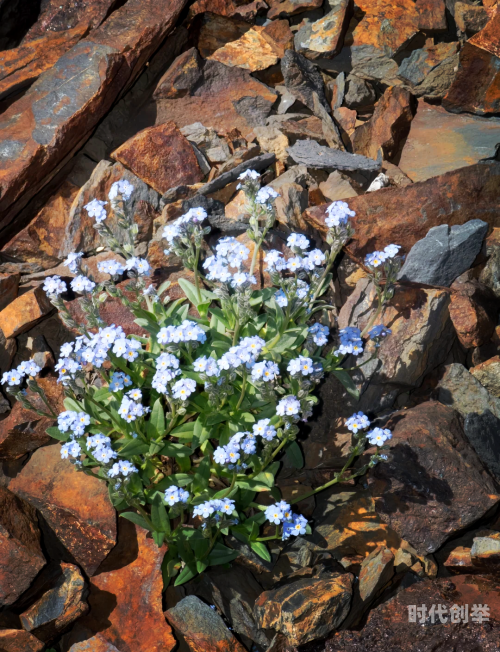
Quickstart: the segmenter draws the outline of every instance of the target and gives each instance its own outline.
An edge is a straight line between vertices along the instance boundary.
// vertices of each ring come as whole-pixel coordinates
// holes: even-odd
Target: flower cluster
[[[230,515],[234,512],[235,506],[235,500],[227,499],[213,499],[202,503],[194,507],[193,515],[201,517],[202,519],[206,519],[217,513],[224,515]]]
[[[335,353],[337,355],[344,355],[351,354],[356,356],[363,353],[363,342],[360,329],[353,327],[347,327],[339,331],[340,341],[340,345],[338,349]]]
[[[165,499],[167,503],[171,507],[178,503],[185,504],[189,501],[189,492],[180,488],[176,486],[172,485],[165,490]]]
[[[67,291],[67,287],[65,282],[58,276],[54,275],[46,278],[43,285],[43,289],[48,295],[57,296]]]
[[[90,424],[90,416],[84,412],[68,411],[62,411],[58,417],[58,428],[63,433],[70,431],[73,438],[83,435],[86,427]]]
[[[19,364],[17,368],[3,374],[2,377],[1,383],[11,386],[19,385],[25,377],[34,377],[42,370],[32,359]]]
[[[156,372],[152,380],[152,387],[162,394],[166,394],[169,392],[167,383],[169,383],[182,373],[179,367],[179,362],[178,358],[171,354],[167,353],[161,353],[156,360]]]
[[[111,446],[111,439],[105,436],[101,433],[88,437],[86,441],[87,449],[92,452],[93,457],[99,462],[105,464],[109,464],[111,460],[116,459],[117,455]]]
[[[292,513],[291,507],[286,501],[281,501],[268,507],[265,511],[266,518],[271,524],[278,525],[283,524],[282,540],[287,540],[291,535],[296,536],[306,534],[307,520],[304,516],[295,514]]]
[[[241,287],[246,283],[251,284],[257,283],[255,277],[241,270],[243,264],[248,258],[251,251],[234,237],[225,237],[220,240],[215,248],[216,254],[206,259],[203,264],[203,268],[207,270],[207,280],[216,281],[223,283],[228,283],[236,288]],[[230,268],[238,271],[232,273]]]
[[[142,394],[139,389],[135,389],[128,392],[122,399],[118,412],[121,417],[128,422],[134,421],[138,418],[143,417],[149,410],[149,408],[145,408],[140,401],[142,400]]]
[[[365,264],[370,267],[377,268],[388,260],[396,257],[399,253],[400,245],[391,244],[386,246],[383,251],[377,251],[367,254],[365,258]]]
[[[329,333],[329,327],[316,323],[309,327],[309,333],[311,334],[314,344],[320,347],[326,345],[328,339]]]
[[[194,322],[189,320],[184,320],[180,326],[172,326],[162,327],[159,332],[157,337],[159,344],[175,344],[191,342],[197,342],[201,343],[205,342],[206,338],[204,330]]]

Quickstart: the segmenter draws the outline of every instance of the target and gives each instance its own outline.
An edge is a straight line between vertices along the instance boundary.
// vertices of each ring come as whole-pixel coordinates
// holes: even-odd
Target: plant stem
[[[244,398],[247,381],[247,374],[243,371],[243,376],[241,392],[240,395],[239,400],[236,406],[235,411],[238,411],[242,403]]]
[[[240,325],[239,321],[239,317],[236,317],[236,319],[233,337],[232,346],[236,346],[236,342],[238,337]]]
[[[194,272],[195,282],[198,300],[199,303],[202,303],[202,299],[200,289],[198,269],[199,260],[200,252],[200,247],[196,247],[196,253],[194,267]]]
[[[219,499],[221,500],[227,497],[231,492],[235,485],[237,473],[233,473],[233,475],[232,480],[230,485],[220,497]]]

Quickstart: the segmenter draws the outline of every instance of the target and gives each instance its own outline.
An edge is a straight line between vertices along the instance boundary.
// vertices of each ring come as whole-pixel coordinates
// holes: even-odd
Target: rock
[[[246,32],[251,29],[251,25],[247,22],[233,17],[219,15],[208,11],[197,15],[191,24],[190,29],[191,33],[196,35],[196,46],[200,54],[203,58],[207,58],[226,44],[237,40]]]
[[[343,130],[349,137],[353,134],[355,129],[357,116],[357,112],[353,110],[346,107],[340,107],[335,109],[333,113],[336,120],[339,125]]]
[[[62,574],[54,587],[47,592],[27,610],[20,615],[21,623],[25,629],[46,643],[50,642],[64,631],[78,618],[87,612],[88,608],[85,598],[87,592],[84,578],[76,565],[61,563]]]
[[[390,185],[394,187],[405,187],[412,184],[412,180],[397,166],[387,161],[383,161],[382,166],[382,170],[385,175],[389,178]]]
[[[163,194],[171,188],[181,185],[189,185],[199,182],[204,176],[199,166],[193,149],[188,141],[177,128],[174,122],[167,122],[143,130],[112,153],[112,157],[117,161],[128,167],[133,173],[159,193]]]
[[[98,633],[93,636],[91,632],[80,627],[77,632],[77,637],[79,638],[83,637],[83,640],[73,643],[67,652],[120,652],[117,648],[106,640],[105,637]]]
[[[201,123],[197,122],[182,128],[180,131],[191,143],[197,146],[211,163],[224,163],[230,158],[231,152],[226,141],[218,137],[214,129],[205,127]]]
[[[132,652],[143,649],[149,652],[170,652],[176,646],[176,642],[162,612],[162,583],[161,565],[166,547],[158,548],[152,539],[147,536],[147,531],[123,519],[119,519],[118,544],[90,582],[89,604],[91,611],[79,622],[94,634],[98,633],[121,652]]]
[[[349,0],[331,0],[326,4],[330,10],[323,17],[316,21],[307,23],[298,30],[295,35],[295,50],[308,58],[313,60],[319,58],[330,58],[335,56],[342,47],[344,34],[348,24],[350,16],[349,10],[350,6]]]
[[[316,140],[319,144],[326,145],[327,141],[324,134],[322,121],[317,116],[302,116],[298,119],[286,119],[289,114],[280,117],[286,120],[272,120],[277,116],[271,116],[268,119],[269,126],[277,127],[289,140],[290,144],[294,144],[297,140],[309,139]]]
[[[443,566],[452,573],[456,574],[474,572],[474,568],[472,564],[471,555],[471,549],[461,546],[454,548],[443,563]]]
[[[341,107],[343,103],[345,94],[345,73],[340,72],[335,79],[335,80],[327,85],[331,94],[331,100],[330,104],[332,111]]]
[[[342,151],[319,145],[316,141],[310,140],[300,140],[294,145],[288,148],[288,153],[297,164],[305,165],[314,169],[326,169],[375,171],[380,170],[381,160],[375,160],[363,156]]]
[[[418,14],[418,29],[431,33],[435,33],[442,32],[447,30],[447,24],[445,12],[446,6],[444,0],[416,0],[416,7]]]
[[[187,644],[190,652],[244,652],[245,648],[239,643],[228,629],[221,617],[207,605],[195,596],[191,595],[184,598],[174,607],[165,611],[165,616],[176,632]]]
[[[281,61],[281,66],[286,88],[291,93],[300,101],[312,111],[316,112],[315,98],[328,112],[329,108],[324,92],[323,78],[315,65],[299,53],[287,49]]]
[[[344,48],[346,51],[346,56],[350,58],[350,63],[345,72],[351,72],[358,77],[375,82],[380,82],[387,86],[394,85],[400,85],[401,83],[397,76],[398,66],[395,60],[389,57],[386,52],[371,45],[367,44],[348,48]]]
[[[398,75],[404,79],[410,82],[412,86],[416,86],[425,80],[429,73],[443,62],[457,53],[459,46],[458,42],[450,43],[439,43],[435,45],[426,45],[423,49],[415,50],[411,53],[409,57],[404,59],[401,64],[398,71]]]
[[[60,256],[61,242],[64,238],[69,218],[71,206],[80,188],[66,180],[61,186],[49,199],[45,205],[28,225],[18,233],[2,248],[1,252],[18,261],[38,264],[44,269],[49,269],[59,264],[64,258]]]
[[[464,224],[450,227],[442,225],[431,228],[425,238],[417,242],[408,253],[403,266],[399,274],[398,279],[412,282],[449,287],[453,281],[470,267],[481,249],[482,243],[488,231],[488,223],[475,219]]]
[[[450,313],[451,318],[461,344],[467,348],[479,346],[487,342],[493,333],[497,321],[498,309],[494,296],[489,289],[476,280],[460,282],[460,278],[452,286],[453,292],[451,296]]]
[[[2,629],[0,632],[0,649],[6,652],[42,652],[45,647],[44,643],[24,630],[12,629]]]
[[[12,94],[17,93],[29,86],[44,72],[50,69],[63,54],[77,43],[88,31],[88,24],[82,23],[73,29],[69,29],[65,31],[56,33],[49,33],[20,47],[0,52],[0,101]]]
[[[271,628],[285,635],[289,644],[298,645],[323,638],[340,626],[348,613],[352,592],[353,575],[333,573],[318,577],[299,580],[273,590],[263,592],[256,601],[254,612],[260,627],[267,629]]]
[[[485,572],[497,568],[500,561],[500,540],[497,532],[492,536],[479,536],[474,538],[470,554],[472,562],[476,567],[483,568]]]
[[[90,200],[97,199],[107,201],[110,188],[113,183],[123,178],[130,182],[135,187],[127,206],[139,228],[137,239],[140,243],[148,241],[151,236],[153,219],[157,216],[160,200],[160,195],[120,163],[113,164],[103,160],[96,167],[87,183],[83,185],[76,196],[70,209],[64,236],[60,241],[58,255],[60,259],[64,258],[72,251],[90,252],[103,245],[103,241],[93,227],[95,220],[89,216],[84,207]],[[124,242],[127,236],[117,228],[117,216],[111,212],[108,203],[108,216],[106,223],[117,236],[119,241]]]
[[[0,311],[4,309],[8,305],[17,297],[20,275],[16,273],[0,273]]]
[[[353,109],[360,109],[368,107],[374,104],[376,99],[376,95],[371,84],[367,81],[353,74],[350,74],[347,79],[348,89],[345,98],[345,103],[348,108]]]
[[[444,108],[453,113],[467,112],[482,115],[500,113],[499,70],[500,51],[498,35],[500,28],[500,13],[497,12],[481,31],[470,38],[461,50],[458,71],[454,81],[443,101]]]
[[[23,0],[2,0],[0,3],[0,49],[3,50],[17,47],[29,28],[36,22],[40,9],[40,4],[36,1],[21,2]]]
[[[6,418],[0,421],[0,460],[16,460],[51,442],[50,436],[46,434],[46,429],[54,424],[54,420],[46,417],[42,417],[31,411],[23,408],[19,402],[15,402],[11,412]],[[64,409],[63,402],[65,395],[62,386],[56,383],[55,378],[47,377],[43,378],[39,377],[36,382],[43,389],[50,404],[56,413]],[[41,398],[27,389],[29,399],[36,408],[47,410]]]
[[[360,0],[356,4],[363,13],[363,17],[354,29],[352,47],[370,45],[389,56],[397,52],[415,35],[418,30],[419,15],[414,2],[410,0]]]
[[[49,181],[67,156],[85,142],[124,86],[132,80],[167,35],[184,5],[186,0],[131,0],[111,14],[104,24],[62,56],[52,68],[41,75],[26,95],[12,104],[2,116],[2,140],[0,145],[3,155],[0,167],[0,229],[5,227],[40,189]]]
[[[276,158],[273,153],[267,153],[245,161],[228,171],[221,174],[213,180],[201,187],[198,191],[199,194],[204,195],[209,195],[223,188],[236,180],[241,173],[248,169],[253,169],[259,171],[263,170],[271,165],[275,162]]]
[[[348,178],[343,176],[340,172],[334,171],[329,175],[327,180],[320,183],[319,188],[327,199],[332,202],[340,200],[344,200],[351,197],[356,197],[358,194]]]
[[[448,91],[452,83],[455,78],[458,67],[459,59],[459,55],[457,54],[447,58],[433,69],[421,83],[412,90],[417,97],[423,97],[425,101],[442,100]]]
[[[21,471],[11,482],[9,487],[15,494],[24,499],[38,510],[46,521],[48,527],[57,537],[64,548],[63,557],[65,561],[76,561],[83,569],[87,575],[92,576],[116,542],[116,513],[109,500],[106,484],[102,480],[80,473],[66,460],[60,458],[60,446],[56,444],[37,449]]]
[[[263,125],[277,96],[273,90],[251,77],[248,71],[235,67],[226,66],[216,60],[202,61],[194,48],[179,56],[161,79],[155,92],[157,103],[157,124],[172,119],[179,128],[199,121],[219,132],[228,132],[237,127],[243,136],[249,134],[254,126]]]
[[[214,60],[231,67],[236,66],[253,72],[265,69],[277,63],[278,63],[281,53],[272,40],[265,38],[265,33],[261,30],[253,28],[246,32],[237,40],[227,43],[207,58],[210,60]]]
[[[40,545],[40,533],[35,509],[2,486],[0,488],[0,606],[11,605],[30,585],[38,573],[45,565],[46,561]]]
[[[287,150],[289,143],[288,139],[277,127],[262,126],[254,128],[254,133],[263,152],[274,153],[278,161],[286,161],[288,154]]]
[[[278,222],[287,226],[293,230],[297,229],[304,230],[307,226],[302,218],[302,214],[309,204],[309,194],[307,189],[296,183],[284,184],[280,186],[280,196],[276,198],[275,203],[276,214]]]
[[[458,29],[469,36],[475,34],[485,27],[489,19],[488,13],[484,7],[461,2],[457,2],[455,5],[455,12],[454,17]]]
[[[411,122],[416,111],[416,103],[412,94],[405,88],[396,86],[388,88],[377,103],[372,118],[356,129],[352,138],[353,150],[357,153],[373,159],[377,158],[378,152],[381,147],[384,159],[390,161],[398,155],[410,130]]]
[[[461,364],[455,363],[446,367],[437,387],[437,398],[441,403],[451,406],[461,414],[464,419],[464,431],[470,443],[479,457],[494,476],[500,479],[500,466],[499,462],[500,454],[500,400],[492,395]]]
[[[366,192],[372,192],[377,191],[390,185],[390,180],[388,176],[382,172],[372,181],[368,188]]]
[[[75,3],[70,0],[49,0],[43,3],[42,10],[36,22],[27,33],[23,40],[23,44],[31,43],[36,39],[52,32],[60,33],[71,28],[75,28],[83,23],[88,25],[92,28],[98,27],[117,3],[116,0],[93,0],[83,3]]]
[[[469,370],[472,375],[481,383],[481,385],[487,389],[489,393],[496,397],[500,398],[500,356],[496,356],[474,367]]]
[[[397,286],[392,300],[383,310],[378,320],[381,324],[389,324],[393,334],[380,346],[378,358],[366,363],[373,354],[372,344],[365,345],[365,350],[357,360],[357,364],[365,363],[352,377],[362,393],[358,408],[365,412],[377,412],[383,407],[391,407],[399,393],[419,386],[427,373],[444,362],[453,341],[453,329],[449,317],[449,293],[445,291]],[[355,325],[363,330],[376,306],[376,292],[368,278],[362,278],[341,309],[338,318],[339,329]]]
[[[492,143],[500,134],[500,119],[492,118],[486,120],[466,114],[457,115],[448,113],[441,107],[419,102],[417,112],[411,124],[410,131],[400,159],[399,166],[413,181],[422,181],[479,161],[487,155],[495,154]]]
[[[475,522],[488,512],[499,500],[494,484],[476,454],[470,447],[461,425],[461,419],[457,412],[449,407],[436,402],[427,402],[391,417],[387,425],[394,437],[390,440],[389,460],[382,462],[369,472],[368,483],[376,504],[377,513],[421,554],[431,553],[438,549],[449,537]]]
[[[415,183],[402,188],[386,189],[382,192],[370,193],[348,200],[349,208],[357,213],[352,220],[355,234],[349,245],[349,250],[355,257],[361,257],[374,250],[382,250],[389,243],[402,243],[407,252],[418,240],[423,238],[431,227],[442,224],[454,225],[466,223],[472,215],[480,215],[482,219],[492,226],[496,223],[499,205],[500,185],[500,164],[493,162],[484,162],[444,174],[419,183]],[[304,213],[304,219],[312,226],[325,234],[324,220],[326,205],[307,209]],[[380,214],[384,214],[384,220],[379,219]]]
[[[38,287],[25,293],[15,299],[0,311],[0,328],[6,338],[14,337],[30,329],[44,317],[48,315],[53,309],[53,307],[42,288]]]
[[[281,18],[291,16],[308,11],[310,11],[321,7],[323,3],[322,0],[269,0],[269,4],[270,8],[268,12],[267,17],[272,20],[276,18]]]
[[[452,578],[427,579],[413,583],[409,586],[402,584],[395,596],[383,602],[372,611],[367,622],[361,631],[340,631],[325,644],[330,652],[343,652],[347,650],[356,650],[356,652],[386,652],[390,650],[405,650],[409,652],[418,652],[422,650],[458,650],[462,649],[494,652],[500,633],[498,618],[494,613],[498,610],[498,582],[486,576],[459,575]],[[490,622],[471,622],[473,604],[489,604],[491,616]],[[467,605],[468,623],[460,625],[462,613],[458,611],[458,623],[450,621],[450,609],[455,605],[463,608]],[[422,612],[415,612],[415,622],[409,622],[409,616],[416,607],[421,608],[423,604],[425,608],[424,618],[420,619]],[[439,616],[437,607],[430,613],[433,604],[441,606],[442,621]]]

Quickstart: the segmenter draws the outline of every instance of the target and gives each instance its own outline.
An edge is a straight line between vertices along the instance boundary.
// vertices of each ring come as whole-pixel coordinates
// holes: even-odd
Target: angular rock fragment
[[[475,453],[470,447],[461,426],[461,419],[456,411],[437,402],[427,402],[395,416],[386,424],[393,434],[390,444],[389,460],[381,462],[369,475],[368,481],[378,514],[421,554],[431,553],[438,549],[449,537],[478,520],[500,500],[493,482]]]
[[[35,509],[4,487],[0,485],[0,606],[11,605],[28,588],[35,577],[46,563],[40,544],[40,533]]]
[[[0,311],[12,302],[17,297],[20,275],[15,273],[0,273]]]
[[[253,72],[265,69],[277,63],[281,54],[279,50],[273,42],[265,38],[264,31],[254,28],[246,32],[237,40],[229,42],[208,57],[209,60],[214,60],[231,67],[236,66]]]
[[[455,78],[459,62],[459,55],[455,54],[447,58],[430,71],[423,81],[413,89],[416,97],[423,97],[425,101],[439,100],[444,98]]]
[[[348,108],[353,109],[361,109],[373,105],[376,99],[376,94],[371,84],[367,81],[353,74],[348,76],[346,81],[348,88],[345,98],[345,103]]]
[[[487,115],[500,113],[500,13],[497,12],[481,31],[470,38],[465,44],[460,53],[459,66],[455,79],[443,101],[443,106],[449,111],[455,113],[467,112],[482,115]]]
[[[24,630],[12,629],[0,629],[0,648],[5,652],[42,652],[45,648],[45,644],[34,636]]]
[[[435,45],[426,46],[422,49],[413,51],[408,58],[404,59],[401,64],[398,71],[398,75],[408,81],[415,86],[421,84],[429,74],[433,70],[443,62],[457,53],[459,44],[457,41],[450,43],[439,43]]]
[[[475,34],[485,27],[489,19],[488,13],[484,7],[461,2],[457,2],[455,5],[455,12],[454,17],[458,29],[469,36]]]
[[[68,652],[120,652],[115,646],[106,640],[104,636],[99,633],[93,634],[88,630],[82,632],[82,628],[78,628],[78,631],[75,637],[83,639],[72,644]],[[72,640],[73,636],[71,636],[70,641]]]
[[[28,330],[54,309],[42,288],[38,287],[23,294],[6,306],[0,313],[0,328],[6,338],[14,337]]]
[[[449,287],[453,281],[470,267],[480,250],[488,229],[488,223],[476,219],[468,221],[464,224],[450,227],[443,225],[431,228],[424,239],[417,242],[408,253],[397,279],[419,283]]]
[[[218,136],[213,128],[207,128],[198,121],[181,129],[181,133],[205,155],[208,161],[212,163],[224,163],[230,158],[231,152],[226,141]]]
[[[349,180],[341,175],[338,171],[334,171],[329,175],[327,180],[319,184],[319,188],[327,199],[333,202],[334,201],[344,200],[352,197],[356,197],[358,194]]]
[[[241,37],[244,33],[251,29],[251,25],[247,22],[233,17],[219,15],[208,11],[197,15],[191,24],[190,29],[191,33],[195,36],[196,45],[197,49],[202,57],[207,58],[228,43],[235,41]]]
[[[352,47],[364,45],[370,45],[380,50],[389,56],[395,53],[417,33],[418,29],[419,15],[414,0],[360,0],[356,3],[363,13],[363,17],[354,29]]]
[[[310,579],[302,579],[270,591],[264,591],[255,602],[254,612],[260,627],[267,629],[271,628],[285,635],[289,644],[301,645],[310,641],[323,638],[340,626],[348,612],[351,599],[353,578],[351,574],[332,573]]]
[[[305,165],[315,169],[324,169],[378,171],[380,168],[382,160],[375,160],[363,156],[342,151],[319,145],[316,141],[308,140],[300,140],[294,145],[288,148],[288,153],[297,164]]]
[[[11,482],[9,486],[13,493],[24,499],[41,513],[50,529],[55,533],[65,550],[64,556],[75,560],[89,576],[93,574],[115,544],[116,538],[116,513],[110,502],[106,485],[103,481],[78,472],[68,461],[61,459],[59,443],[38,449],[21,471]]]
[[[315,97],[326,110],[330,110],[324,92],[324,86],[321,74],[315,65],[299,53],[292,50],[287,50],[281,61],[281,66],[286,87],[295,97],[308,107],[311,111],[315,112],[316,107],[315,102]]]
[[[417,241],[423,238],[431,227],[441,224],[455,225],[464,223],[470,219],[471,215],[481,215],[481,219],[491,225],[496,224],[500,203],[500,164],[492,161],[461,168],[455,171],[404,187],[387,189],[376,193],[370,193],[348,200],[349,207],[356,212],[356,217],[352,218],[355,234],[349,245],[349,250],[354,256],[361,257],[374,250],[382,250],[389,243],[401,243],[406,251]],[[307,222],[323,233],[327,232],[324,223],[326,205],[310,208],[304,212],[304,217]],[[379,219],[380,214],[384,216],[383,220]]]
[[[411,122],[416,111],[416,102],[414,96],[405,88],[396,86],[388,88],[377,103],[372,118],[356,129],[352,138],[353,150],[357,153],[373,159],[377,158],[379,150],[382,149],[384,159],[390,161],[398,155],[410,130]]]
[[[120,519],[117,545],[101,568],[99,573],[92,578],[88,600],[91,610],[80,622],[94,634],[99,634],[103,639],[116,647],[121,652],[135,652],[142,649],[152,652],[170,652],[176,645],[171,629],[162,612],[162,584],[161,565],[165,552],[165,548],[158,548],[152,539],[147,537],[148,532],[124,519]]]
[[[165,616],[176,632],[187,644],[191,652],[242,652],[246,650],[228,629],[221,617],[213,610],[193,594],[184,598],[174,607],[165,612]]]
[[[267,15],[269,19],[281,18],[294,15],[319,8],[323,5],[323,0],[269,0],[269,4],[270,8]]]
[[[203,61],[193,47],[178,57],[160,81],[155,93],[158,109],[157,124],[171,119],[180,128],[198,121],[209,127],[213,127],[219,132],[228,132],[237,127],[243,136],[250,134],[253,126],[263,125],[277,97],[276,93],[265,85],[252,78],[248,71],[235,67],[226,66],[214,60]]]
[[[470,372],[481,384],[481,385],[487,389],[489,393],[498,398],[500,398],[500,356],[496,356],[474,367],[470,368]]]
[[[487,342],[492,335],[497,321],[498,305],[491,290],[476,280],[463,280],[459,278],[451,285],[453,292],[451,296],[450,313],[451,318],[461,344],[466,348],[478,347]]]
[[[12,94],[19,92],[31,84],[45,71],[51,68],[62,55],[84,37],[88,30],[88,26],[85,22],[73,28],[53,34],[49,33],[16,48],[0,52],[0,101]]]
[[[179,131],[174,122],[167,122],[143,130],[127,141],[111,154],[112,158],[123,164],[141,179],[159,193],[163,194],[171,188],[181,185],[191,185],[201,180],[204,176],[198,163],[194,150],[187,140]]]
[[[343,39],[350,17],[350,4],[349,0],[330,0],[327,4],[328,9],[324,16],[316,21],[307,23],[298,30],[295,35],[295,50],[308,58],[313,60],[319,58],[329,58],[335,56],[342,47]]]
[[[20,615],[21,622],[26,631],[31,633],[41,640],[47,643],[53,640],[62,633],[78,618],[89,610],[85,598],[87,592],[85,581],[78,567],[72,564],[62,563],[61,568],[62,573],[55,586],[51,588],[27,610]]]
[[[418,29],[430,33],[437,33],[446,31],[447,25],[445,10],[446,10],[445,0],[416,0],[415,4],[418,12]]]

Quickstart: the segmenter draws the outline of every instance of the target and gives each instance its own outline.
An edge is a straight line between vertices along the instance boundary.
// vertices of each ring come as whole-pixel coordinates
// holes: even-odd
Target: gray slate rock
[[[285,54],[281,60],[281,66],[286,88],[292,94],[312,111],[316,113],[314,97],[314,93],[316,93],[320,102],[328,112],[330,109],[324,93],[324,89],[323,78],[317,67],[302,55],[292,50],[286,50]]]
[[[459,275],[468,270],[481,249],[482,242],[488,230],[488,224],[481,220],[475,219],[461,225],[452,226],[442,225],[431,228],[425,238],[417,242],[411,249],[397,279],[407,281],[448,287]]]
[[[348,108],[353,109],[360,109],[374,104],[376,97],[375,91],[369,82],[355,75],[351,74],[346,81],[348,85],[348,90],[345,96],[345,103]]]
[[[265,153],[249,160],[243,162],[231,170],[224,173],[210,182],[201,187],[198,191],[199,194],[206,195],[221,189],[237,179],[240,174],[248,169],[252,169],[258,171],[263,170],[273,164],[276,160],[275,154],[271,153]]]
[[[312,140],[299,140],[292,146],[286,149],[296,164],[301,164],[314,169],[332,169],[351,171],[359,170],[370,171],[378,171],[381,167],[382,162],[381,158],[374,160],[361,155],[357,155],[323,146]]]
[[[464,419],[464,431],[469,441],[481,460],[493,475],[500,481],[500,399],[491,395],[467,369],[460,364],[456,363],[446,366],[446,371],[439,383],[437,389],[437,398],[441,403],[451,406],[461,414]]]

